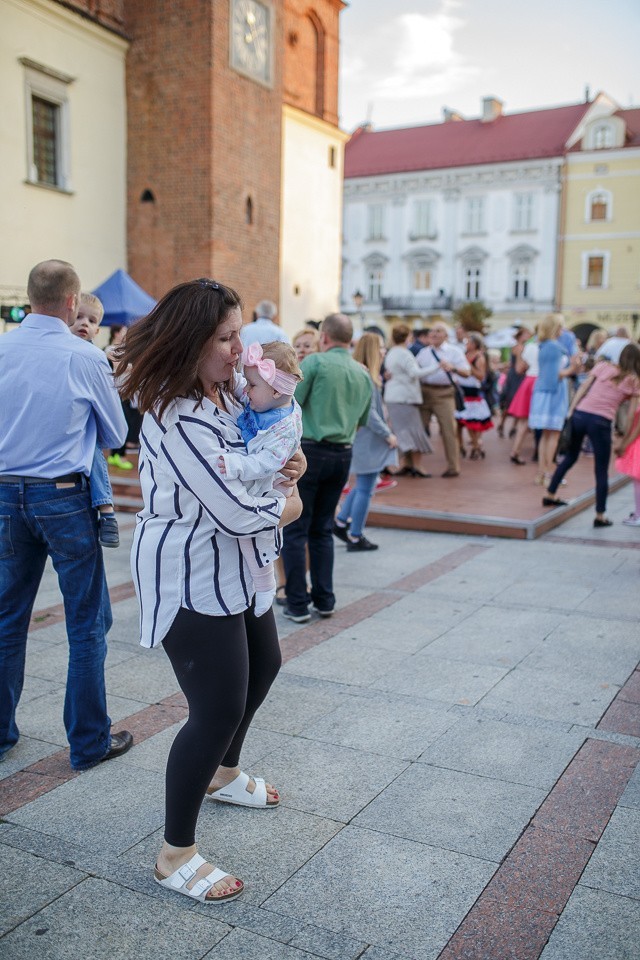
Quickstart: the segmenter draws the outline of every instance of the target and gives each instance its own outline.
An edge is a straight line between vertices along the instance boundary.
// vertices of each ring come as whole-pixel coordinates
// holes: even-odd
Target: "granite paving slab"
[[[2,863],[2,870],[0,874],[0,936],[11,930],[85,879],[85,874],[70,867],[48,862],[47,860],[0,843],[0,859]],[[3,947],[0,942],[0,955],[3,955]]]
[[[432,582],[420,588],[419,593],[426,611],[432,598],[449,598],[457,600],[485,602],[493,598],[504,589],[505,582],[509,582],[510,576],[506,568],[500,578],[496,578],[490,570],[480,572],[477,564],[475,570],[468,570],[465,564],[454,571],[444,574]]]
[[[373,647],[366,639],[351,639],[346,630],[298,656],[285,665],[283,669],[284,673],[306,676],[348,684],[361,685],[368,685],[385,674],[389,669],[406,660],[406,654]]]
[[[584,733],[579,731],[564,733],[471,717],[457,724],[424,751],[418,760],[436,766],[544,789],[550,789],[585,739]]]
[[[632,584],[626,581],[622,583],[618,582],[612,583],[605,581],[605,584],[601,585],[600,589],[594,590],[577,608],[578,612],[583,613],[595,614],[600,617],[607,616],[615,619],[636,621],[638,617],[629,604],[629,588]]]
[[[407,765],[406,761],[369,754],[343,747],[299,738],[290,738],[285,747],[275,751],[263,760],[268,765],[270,781],[277,784],[286,806],[298,810],[343,822],[347,822],[386,787]]]
[[[59,685],[64,685],[66,681],[69,651],[67,642],[52,643],[42,639],[40,631],[29,638],[27,645],[27,652],[25,668],[26,674],[32,678],[38,678],[55,682]],[[130,657],[132,652],[124,650],[117,645],[110,645],[108,649],[106,665],[115,664]]]
[[[248,960],[252,958],[259,960],[310,960],[310,953],[294,946],[284,944],[242,929],[234,929],[222,940],[215,947],[207,956],[216,960]]]
[[[640,764],[632,775],[619,802],[619,805],[636,809],[640,809]]]
[[[310,723],[331,713],[345,702],[350,703],[354,700],[348,688],[343,685],[281,671],[269,692],[268,696],[257,712],[252,725],[264,729],[294,735],[299,733]]]
[[[640,654],[637,623],[615,621],[580,615],[575,615],[560,624],[521,664],[526,669],[543,670],[553,674],[570,670],[581,676],[590,677],[597,676],[600,681],[623,685],[637,665]]]
[[[274,894],[265,904],[267,908],[377,946],[381,949],[420,960],[434,960],[492,875],[495,864],[406,840],[347,826]],[[334,895],[337,889],[344,891],[343,897]]]
[[[429,655],[446,657],[451,660],[469,661],[511,667],[519,663],[539,645],[563,620],[563,614],[543,610],[521,609],[501,609],[492,605],[477,609],[472,616],[449,630],[432,643],[429,648]]]
[[[162,776],[112,760],[94,768],[7,815],[10,822],[70,841],[77,840],[79,822],[82,826],[82,844],[87,848],[113,854],[122,852],[162,825],[164,821],[164,785]]]
[[[19,728],[22,734],[37,740],[62,746],[68,746],[63,721],[64,687],[61,686],[54,691],[39,697],[36,702],[37,708],[28,708],[28,704],[19,703],[16,715]],[[111,720],[115,722],[136,712],[144,707],[146,703],[132,699],[119,697],[111,694],[107,684],[107,706]]]
[[[414,764],[396,779],[352,821],[355,825],[488,860],[501,861],[545,798],[546,792],[526,786],[421,764]]]
[[[341,825],[330,819],[310,815],[288,808],[282,804],[276,809],[266,811],[245,809],[205,800],[199,816],[197,828],[197,842],[199,850],[209,861],[241,878],[245,884],[245,891],[238,903],[259,905],[293,875],[339,831]],[[158,830],[130,848],[126,854],[127,858],[147,865],[150,873],[162,843],[162,830]]]
[[[372,684],[374,688],[393,692],[422,699],[427,699],[451,703],[476,704],[503,679],[508,672],[508,668],[475,663],[467,663],[435,656],[431,654],[431,646],[425,650],[407,659],[394,669],[390,669],[381,677]]]
[[[357,702],[345,703],[330,714],[303,729],[302,734],[307,738],[352,748],[356,750],[409,760],[416,759],[428,745],[457,723],[459,718],[447,712],[446,705],[418,703],[407,697],[390,697],[382,693],[367,700],[360,698]]]
[[[592,677],[585,677],[568,670],[552,673],[541,670],[526,669],[523,665],[519,665],[492,688],[482,699],[482,706],[491,709],[495,709],[509,713],[530,715],[546,719],[566,721],[580,725],[595,726],[617,692],[619,687]]]
[[[366,948],[366,943],[343,936],[335,934],[319,927],[307,925],[289,941],[291,946],[295,946],[308,951],[315,956],[320,957],[324,960],[359,960]]]
[[[26,674],[24,684],[20,699],[20,703],[18,707],[17,716],[19,717],[20,708],[51,694],[55,695],[62,691],[62,696],[64,697],[65,682],[63,673],[61,680],[48,680]]]
[[[105,674],[109,696],[117,696],[145,703],[156,703],[177,691],[179,686],[168,658],[164,655],[156,656],[152,651],[135,652],[122,662],[107,667]]]
[[[630,897],[640,900],[640,868],[638,858],[638,850],[640,846],[640,810],[621,807],[619,806],[614,812],[583,874],[580,882],[584,886]]]
[[[8,934],[1,943],[11,960],[32,960],[36,956],[52,960],[71,960],[76,957],[99,960],[157,960],[159,952],[176,960],[199,960],[229,932],[229,927],[211,915],[211,908],[198,907],[188,910],[174,909],[171,901],[163,902],[98,879],[89,877]]]
[[[578,579],[566,575],[562,577],[551,575],[546,569],[544,574],[536,574],[535,585],[535,596],[541,599],[545,609],[574,610],[592,594],[599,581],[593,573],[589,579],[585,577]],[[526,597],[531,594],[531,579],[525,575],[509,584],[507,588],[494,596],[494,603],[509,605],[517,598]]]
[[[452,603],[447,600],[431,599],[427,609],[418,604],[416,609],[407,610],[403,608],[401,601],[379,611],[376,616],[355,625],[344,631],[343,635],[353,639],[363,639],[375,647],[412,654],[419,651],[457,623],[471,616],[480,606],[476,603]]]
[[[637,960],[640,940],[640,902],[601,891],[590,890],[579,884],[574,891],[564,911],[540,956],[540,960],[611,960]]]
[[[17,744],[0,759],[0,781],[5,778],[46,757],[51,755],[59,750],[59,745],[48,743],[21,735]]]

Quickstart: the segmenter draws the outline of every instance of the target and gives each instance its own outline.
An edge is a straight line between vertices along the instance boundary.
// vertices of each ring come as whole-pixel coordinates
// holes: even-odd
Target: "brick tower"
[[[126,0],[126,31],[131,40],[127,66],[128,152],[128,235],[129,269],[134,279],[157,298],[177,282],[200,276],[212,276],[238,289],[249,312],[257,300],[265,296],[277,301],[280,210],[282,85],[282,0]]]

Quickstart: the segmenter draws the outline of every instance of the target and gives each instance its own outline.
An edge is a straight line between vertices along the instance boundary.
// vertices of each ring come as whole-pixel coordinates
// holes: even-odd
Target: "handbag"
[[[559,438],[557,452],[561,455],[565,455],[568,451],[571,443],[572,435],[572,419],[570,416],[566,418]]]
[[[454,390],[455,407],[457,412],[462,412],[465,408],[465,401],[463,391],[453,378],[449,371],[444,371]],[[431,351],[436,360],[440,363],[440,359],[434,348],[430,347]]]

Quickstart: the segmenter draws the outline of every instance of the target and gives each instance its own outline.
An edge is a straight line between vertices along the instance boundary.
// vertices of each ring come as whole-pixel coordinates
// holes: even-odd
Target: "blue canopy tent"
[[[157,302],[149,295],[122,269],[118,269],[98,287],[91,292],[102,301],[105,312],[102,324],[106,326],[121,325],[128,326],[149,312]]]

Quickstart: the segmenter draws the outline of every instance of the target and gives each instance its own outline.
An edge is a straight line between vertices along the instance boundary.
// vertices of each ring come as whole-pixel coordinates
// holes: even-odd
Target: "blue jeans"
[[[548,491],[551,495],[555,494],[564,476],[578,459],[585,437],[589,439],[593,448],[596,485],[596,513],[601,514],[605,512],[608,493],[608,473],[612,442],[612,421],[599,415],[577,410],[571,417],[571,439],[567,453],[557,467],[549,484]]]
[[[69,648],[68,668],[63,718],[70,747],[70,765],[77,770],[87,769],[101,760],[109,750],[111,721],[107,714],[104,669],[106,634],[112,622],[101,549],[98,542],[97,516],[91,506],[88,484],[85,478],[72,486],[61,487],[54,484],[0,483],[0,756],[14,746],[19,737],[16,712],[23,686],[28,626],[47,557],[51,557],[63,597]]]
[[[297,485],[303,505],[302,516],[284,529],[282,553],[286,577],[286,596],[289,609],[296,614],[307,613],[309,600],[306,579],[306,548],[308,544],[311,581],[311,598],[318,610],[329,611],[335,607],[335,595],[333,591],[333,565],[334,559],[333,526],[335,510],[348,475],[351,458],[351,447],[340,447],[335,444],[312,443],[303,440],[302,448],[307,460],[307,470]]]
[[[113,504],[113,494],[106,460],[102,451],[100,448],[96,448],[93,459],[90,472],[89,479],[91,494],[91,503],[92,507],[96,508],[102,505],[109,505]]]
[[[361,537],[369,510],[370,503],[379,473],[357,474],[355,485],[344,500],[337,517],[342,522],[346,524],[351,519],[350,534],[355,537]]]

